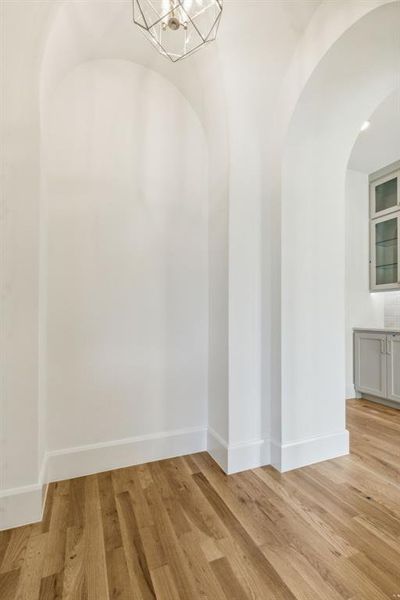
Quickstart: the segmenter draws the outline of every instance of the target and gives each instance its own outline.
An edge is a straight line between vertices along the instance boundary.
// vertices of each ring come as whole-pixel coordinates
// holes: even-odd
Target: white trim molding
[[[51,451],[46,454],[45,482],[50,482],[88,475],[106,471],[185,455],[205,451],[207,444],[207,428],[188,428],[174,431],[140,436],[102,443]]]
[[[225,473],[228,473],[228,445],[226,441],[215,431],[209,427],[207,437],[207,450],[210,455],[221,468]]]
[[[346,430],[340,433],[331,434],[283,444],[275,441],[271,441],[271,449],[272,465],[281,472],[285,472],[302,467],[349,454],[349,432]]]
[[[258,439],[236,444],[230,445],[213,429],[200,427],[148,435],[48,452],[43,461],[39,483],[23,487],[0,491],[0,530],[21,526],[41,520],[44,505],[47,483],[155,461],[207,451],[227,475],[271,464],[282,472],[348,454],[349,450],[349,435],[347,431],[340,433],[289,443],[282,444],[268,440]]]
[[[269,465],[270,463],[270,440],[258,439],[229,446],[229,453],[228,474],[232,474]]]
[[[219,465],[225,473],[232,474],[268,465],[270,464],[270,444],[268,440],[258,439],[231,445],[230,445],[216,432],[212,429],[208,427],[208,452]]]
[[[355,389],[354,385],[347,385],[346,388],[346,400],[353,399],[357,397],[357,393]]]
[[[39,483],[12,489],[0,490],[0,531],[29,524],[40,521],[42,517],[43,500],[44,496],[42,484]]]
[[[160,433],[96,444],[47,452],[42,463],[39,483],[13,489],[0,490],[0,531],[40,521],[42,517],[47,487],[47,483],[106,471],[175,457],[205,451],[207,447],[207,429],[199,427]]]

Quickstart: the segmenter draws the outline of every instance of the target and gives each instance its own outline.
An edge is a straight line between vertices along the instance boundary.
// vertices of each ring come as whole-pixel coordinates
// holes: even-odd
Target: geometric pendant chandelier
[[[174,62],[188,56],[198,50],[203,46],[215,40],[222,13],[222,0],[133,0],[134,14],[134,22],[160,53],[167,57]]]

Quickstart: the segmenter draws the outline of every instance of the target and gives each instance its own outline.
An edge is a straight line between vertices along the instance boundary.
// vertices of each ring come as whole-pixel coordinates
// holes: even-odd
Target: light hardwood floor
[[[349,401],[348,406],[348,426],[351,432],[351,455],[281,475],[269,466],[227,478],[206,453],[154,463],[57,483],[50,486],[45,516],[42,523],[0,533],[0,600],[102,599],[137,600],[209,600],[342,599],[377,600],[400,598],[400,412],[365,401]]]

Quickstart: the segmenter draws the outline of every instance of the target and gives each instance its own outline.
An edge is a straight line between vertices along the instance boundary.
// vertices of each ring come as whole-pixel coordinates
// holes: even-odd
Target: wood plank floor
[[[112,600],[195,600],[296,599],[319,600],[378,600],[400,598],[400,412],[365,401],[349,401],[348,406],[348,426],[351,432],[351,455],[281,475],[269,466],[227,478],[206,453],[154,463],[57,483],[50,486],[44,519],[41,523],[0,533],[0,600]]]

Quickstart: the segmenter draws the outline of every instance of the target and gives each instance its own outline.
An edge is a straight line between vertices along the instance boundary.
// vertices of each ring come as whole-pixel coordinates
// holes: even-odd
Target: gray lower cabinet
[[[400,403],[400,333],[391,333],[371,331],[355,331],[354,336],[354,378],[355,388],[359,392]]]
[[[400,334],[387,335],[387,398],[393,401],[400,402]]]

